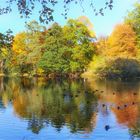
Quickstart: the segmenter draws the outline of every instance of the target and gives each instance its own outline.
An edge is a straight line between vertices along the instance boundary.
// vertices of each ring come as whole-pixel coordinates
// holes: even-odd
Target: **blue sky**
[[[83,6],[85,10],[85,12],[82,12],[82,8],[78,5],[73,4],[70,6],[70,10],[68,16],[68,18],[73,18],[75,19],[83,15],[87,16],[93,24],[94,26],[94,30],[97,36],[104,35],[108,35],[112,32],[113,28],[117,23],[121,23],[123,20],[123,19],[127,14],[128,10],[130,10],[133,8],[133,4],[138,1],[136,0],[114,0],[114,6],[113,10],[111,10],[107,9],[105,12],[105,16],[95,16],[91,9],[87,3],[90,0],[84,0],[87,2],[85,3],[83,3]],[[21,19],[17,11],[16,7],[14,7],[12,13],[5,15],[1,15],[0,18],[0,32],[4,32],[8,29],[10,28],[14,33],[15,34],[24,30],[25,21],[27,21],[27,22],[34,19],[37,20],[38,20],[38,16],[37,11],[34,11],[33,14],[30,19]],[[57,22],[63,26],[66,22],[67,20],[60,14],[62,13],[64,9],[62,7],[62,0],[60,0],[60,2],[55,8],[54,18],[56,22]],[[106,0],[95,0],[96,6],[98,8],[102,7],[104,6],[103,2]],[[36,7],[38,8],[37,5]],[[45,25],[48,26],[50,25]],[[1,1],[3,0],[0,0]]]

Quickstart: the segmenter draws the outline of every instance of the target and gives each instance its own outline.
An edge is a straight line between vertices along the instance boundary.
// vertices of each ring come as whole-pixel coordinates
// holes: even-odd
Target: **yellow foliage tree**
[[[131,26],[126,24],[118,24],[114,29],[114,30],[110,36],[108,40],[108,46],[105,53],[106,53],[106,56],[111,57],[118,57],[127,58],[131,58],[135,57],[137,53],[136,40],[136,35]]]
[[[27,39],[27,34],[24,32],[23,32],[16,34],[16,36],[14,37],[13,48],[13,52],[17,54],[17,55],[22,54],[26,54],[26,48],[27,44],[26,46],[27,42],[26,43]]]
[[[96,42],[97,51],[97,55],[104,56],[106,55],[106,50],[108,47],[108,37],[104,36],[100,36],[98,39],[97,44]]]

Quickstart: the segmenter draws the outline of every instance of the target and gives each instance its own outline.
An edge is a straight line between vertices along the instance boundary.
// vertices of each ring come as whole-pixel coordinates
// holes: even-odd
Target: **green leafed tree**
[[[65,39],[68,43],[68,44],[72,51],[71,59],[70,64],[71,71],[74,72],[78,71],[79,72],[83,72],[86,68],[89,62],[92,58],[93,54],[95,50],[95,48],[93,44],[92,43],[93,38],[96,38],[92,36],[91,33],[85,25],[81,22],[77,20],[71,20],[73,19],[69,20],[66,26],[64,27]]]
[[[134,9],[128,13],[128,14],[125,18],[125,23],[126,23],[132,26],[132,27],[136,33],[138,47],[140,48],[140,3],[136,3]]]
[[[56,23],[52,25],[53,26],[49,29],[48,30],[46,36],[46,42],[44,48],[44,53],[38,65],[47,72],[52,73],[78,73],[76,72],[80,73],[83,72],[86,68],[89,62],[92,58],[94,51],[94,47],[92,43],[92,37],[90,34],[90,32],[86,26],[82,23],[77,20],[72,20],[72,19],[68,21],[67,25],[63,27],[63,28]]]
[[[44,48],[44,53],[38,65],[47,73],[64,73],[69,71],[69,54],[68,54],[70,50],[68,49],[70,49],[65,43],[63,31],[62,27],[60,26],[56,23],[54,23],[50,29],[48,29],[46,36]]]
[[[26,31],[20,33],[15,36],[13,46],[13,54],[14,56],[11,61],[13,62],[12,65],[13,63],[12,67],[15,68],[16,66],[20,68],[19,69],[21,73],[25,73],[36,74],[37,72],[37,63],[39,60],[42,54],[42,46],[44,42],[44,37],[46,33],[46,31],[45,27],[41,26],[35,21],[31,21],[30,23],[26,24]]]
[[[5,32],[7,33],[2,34],[1,32],[0,35],[0,69],[1,73],[7,72],[8,66],[10,62],[10,59],[12,55],[12,49],[13,39],[14,37],[11,30],[10,29]]]

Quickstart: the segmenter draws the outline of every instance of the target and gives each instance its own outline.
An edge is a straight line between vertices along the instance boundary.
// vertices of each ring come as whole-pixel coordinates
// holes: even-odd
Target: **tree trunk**
[[[3,74],[4,73],[3,69],[4,65],[4,60],[1,60],[0,63],[0,73]]]

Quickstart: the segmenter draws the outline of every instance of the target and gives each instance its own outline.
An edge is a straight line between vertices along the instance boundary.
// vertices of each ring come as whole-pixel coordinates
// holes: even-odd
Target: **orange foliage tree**
[[[27,41],[27,34],[24,32],[23,32],[16,34],[16,36],[14,37],[13,48],[13,52],[17,54],[15,55],[19,55],[21,53],[25,55],[27,54],[26,48],[27,46],[26,39]]]
[[[106,50],[105,50],[106,52],[106,56],[113,57],[131,58],[135,57],[137,53],[136,42],[136,35],[131,26],[126,24],[118,24],[114,29],[114,30],[110,36],[108,40],[108,46]]]

